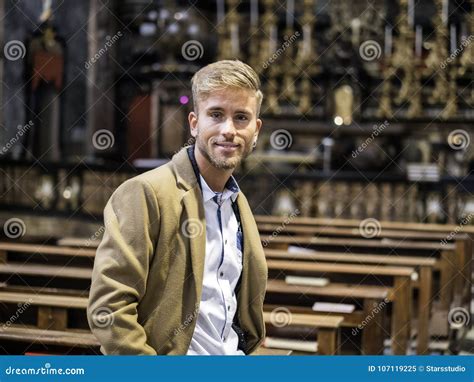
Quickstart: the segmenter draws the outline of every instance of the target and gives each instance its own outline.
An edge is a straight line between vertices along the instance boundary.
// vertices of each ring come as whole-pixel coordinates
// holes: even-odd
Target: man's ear
[[[262,126],[262,120],[259,118],[257,118],[256,123],[256,130],[254,134],[254,140],[257,140],[259,133],[260,130]]]
[[[197,127],[198,119],[197,114],[193,111],[189,113],[188,117],[188,121],[190,129],[191,136],[195,138],[197,135]]]

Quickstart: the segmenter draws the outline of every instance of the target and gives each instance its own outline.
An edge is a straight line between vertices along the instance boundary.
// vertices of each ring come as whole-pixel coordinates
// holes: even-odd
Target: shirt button
[[[225,241],[225,244],[227,244],[227,238]]]
[[[225,342],[227,338],[225,336],[223,339],[224,343]]]
[[[230,305],[228,305],[227,309],[229,312],[231,308]]]
[[[220,277],[223,277],[224,275],[224,273],[222,272],[220,272]]]

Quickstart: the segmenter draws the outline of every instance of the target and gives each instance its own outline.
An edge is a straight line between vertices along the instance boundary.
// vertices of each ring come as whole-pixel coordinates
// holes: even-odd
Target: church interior
[[[0,0],[0,41],[3,48],[0,65],[0,355],[100,355],[100,344],[89,328],[86,312],[95,254],[104,233],[104,209],[113,192],[126,180],[167,163],[182,148],[194,144],[187,120],[193,107],[190,77],[204,66],[219,60],[241,60],[253,68],[261,80],[263,99],[261,110],[262,127],[255,150],[236,168],[234,175],[253,212],[267,262],[268,276],[263,312],[267,335],[255,355],[474,355],[473,307],[474,163],[474,0],[175,0]]]

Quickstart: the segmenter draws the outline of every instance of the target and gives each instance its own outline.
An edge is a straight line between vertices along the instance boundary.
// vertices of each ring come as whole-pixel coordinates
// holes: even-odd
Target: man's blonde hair
[[[259,116],[263,95],[260,89],[261,84],[257,74],[250,66],[238,60],[222,60],[210,64],[202,68],[194,74],[191,80],[192,86],[193,103],[195,112],[198,113],[198,101],[207,98],[211,92],[229,87],[241,89],[247,89],[254,90],[257,101],[257,117]]]

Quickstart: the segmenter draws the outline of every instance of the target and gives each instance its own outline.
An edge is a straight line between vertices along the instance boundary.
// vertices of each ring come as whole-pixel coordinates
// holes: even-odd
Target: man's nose
[[[227,118],[221,127],[221,134],[222,134],[227,137],[232,137],[236,135],[236,130],[234,124],[234,122],[232,118]]]

